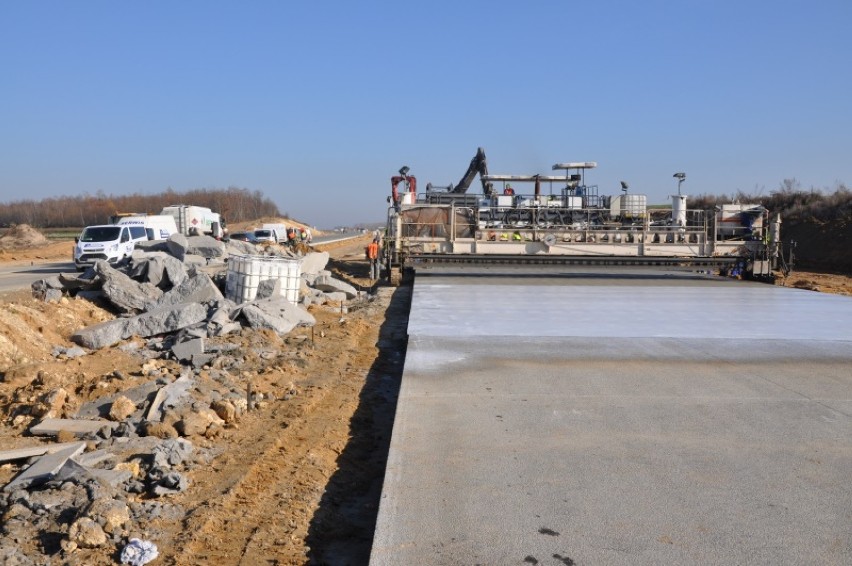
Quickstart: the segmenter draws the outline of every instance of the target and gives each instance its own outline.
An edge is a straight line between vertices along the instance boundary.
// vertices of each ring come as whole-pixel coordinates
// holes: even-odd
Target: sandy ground
[[[246,351],[245,383],[264,396],[259,409],[242,415],[238,422],[207,438],[195,436],[189,440],[216,457],[198,460],[188,471],[191,488],[168,499],[183,512],[149,521],[126,534],[155,541],[161,552],[157,564],[193,565],[198,564],[364,564],[368,562],[406,345],[406,328],[411,289],[379,287],[373,300],[349,306],[348,313],[333,307],[311,307],[318,323],[313,331],[303,329],[283,338],[269,332],[247,331],[225,338]],[[85,300],[64,299],[56,305],[37,302],[26,291],[2,296],[0,316],[0,443],[5,449],[34,443],[24,432],[35,419],[29,413],[44,393],[61,386],[69,395],[58,416],[72,416],[84,402],[128,388],[145,376],[138,358],[112,347],[70,361],[51,354],[56,345],[71,347],[68,337],[75,329],[114,317],[109,312]],[[367,266],[363,259],[364,240],[330,246],[331,269],[341,278],[366,288]],[[78,549],[69,557],[54,540],[21,541],[21,547],[36,554],[48,552],[76,564],[115,564],[114,549]],[[852,278],[840,275],[797,272],[778,284],[852,296]],[[58,242],[35,248],[0,250],[0,262],[36,263],[71,259],[71,242]],[[15,464],[0,465],[0,486],[10,480],[21,469]],[[162,370],[178,374],[178,363],[161,360]],[[113,378],[117,370],[127,379]]]
[[[168,503],[182,507],[183,513],[154,520],[127,534],[157,542],[161,564],[363,564],[368,561],[404,356],[410,288],[379,287],[373,300],[350,305],[346,313],[335,307],[311,307],[318,325],[282,338],[273,333],[248,331],[225,338],[247,353],[241,376],[264,398],[259,409],[243,414],[237,423],[208,438],[194,437],[189,440],[216,458],[198,461],[187,471],[191,488],[169,498]],[[144,377],[138,359],[113,347],[71,361],[52,356],[54,346],[72,346],[67,337],[77,328],[112,318],[111,314],[86,300],[64,299],[58,304],[39,303],[22,292],[4,296],[0,314],[0,443],[5,449],[34,443],[24,432],[36,420],[28,413],[45,392],[61,387],[70,394],[58,416],[72,416],[84,402],[131,387]],[[364,288],[367,284],[362,241],[332,246],[330,267],[340,277]],[[78,549],[69,558],[55,542],[33,540],[21,545],[32,557],[47,550],[79,564],[115,564],[114,549]],[[65,259],[71,253],[67,243],[0,255],[0,261],[33,262]],[[0,486],[19,472],[17,464],[0,465]],[[157,361],[164,371],[178,372],[175,362]],[[127,378],[111,378],[118,371]]]

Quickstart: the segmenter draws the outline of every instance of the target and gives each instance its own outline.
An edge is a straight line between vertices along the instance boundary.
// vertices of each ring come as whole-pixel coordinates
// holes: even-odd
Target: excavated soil
[[[346,310],[336,306],[310,307],[318,322],[313,330],[300,329],[283,338],[271,332],[247,330],[222,338],[245,353],[239,377],[260,401],[258,409],[241,414],[238,421],[204,437],[189,437],[200,451],[218,456],[198,459],[187,471],[190,488],[168,498],[168,504],[182,510],[138,524],[126,535],[156,542],[161,557],[154,563],[184,565],[207,564],[364,564],[368,561],[404,357],[410,288],[378,287],[372,300],[351,303]],[[55,417],[73,416],[83,403],[130,388],[144,380],[149,369],[136,356],[115,346],[73,359],[55,353],[56,346],[71,347],[68,337],[78,328],[114,317],[86,300],[64,298],[58,303],[41,303],[21,292],[4,295],[0,312],[0,445],[5,449],[34,444],[25,432],[37,419],[31,414],[48,392],[61,388],[69,395]],[[44,540],[14,541],[28,557],[55,556],[56,563],[116,564],[115,546],[68,551]],[[363,259],[363,241],[332,246],[330,268],[338,276],[366,290],[368,268]],[[55,252],[67,258],[61,247],[55,245],[14,255],[17,261],[45,258]],[[0,486],[18,474],[19,464],[0,465]],[[175,361],[155,360],[156,369],[176,375],[181,370]],[[60,535],[68,525],[56,525]],[[212,379],[202,370],[201,381]]]

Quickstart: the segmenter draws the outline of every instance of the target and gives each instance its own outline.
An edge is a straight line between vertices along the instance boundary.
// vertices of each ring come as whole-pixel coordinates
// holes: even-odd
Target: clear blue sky
[[[468,1],[392,2],[40,1],[0,0],[0,201],[102,191],[115,194],[234,186],[263,192],[294,217],[322,226],[384,219],[391,175],[406,163],[421,185],[457,183],[479,145],[485,148],[492,173],[519,174],[550,173],[551,164],[561,161],[597,161],[600,166],[586,177],[605,194],[616,194],[622,179],[652,202],[663,202],[677,187],[673,172],[686,171],[685,194],[771,191],[785,178],[796,177],[804,188],[834,188],[839,181],[852,185],[852,4],[849,0],[773,1]]]

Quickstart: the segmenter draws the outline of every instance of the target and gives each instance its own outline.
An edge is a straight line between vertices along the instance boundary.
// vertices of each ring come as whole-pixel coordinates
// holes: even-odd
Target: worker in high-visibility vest
[[[379,243],[377,238],[374,238],[366,248],[366,256],[370,263],[370,279],[375,280],[379,278],[379,264],[378,260],[379,256]]]

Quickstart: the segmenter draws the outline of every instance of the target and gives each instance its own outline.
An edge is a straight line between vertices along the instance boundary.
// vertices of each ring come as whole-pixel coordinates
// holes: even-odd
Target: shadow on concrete
[[[377,358],[371,367],[360,395],[359,404],[350,422],[350,439],[337,461],[339,468],[330,479],[309,527],[306,544],[310,549],[309,564],[368,564],[372,545],[404,363],[407,345],[407,327],[412,291],[411,286],[403,286],[394,291],[379,333]]]

